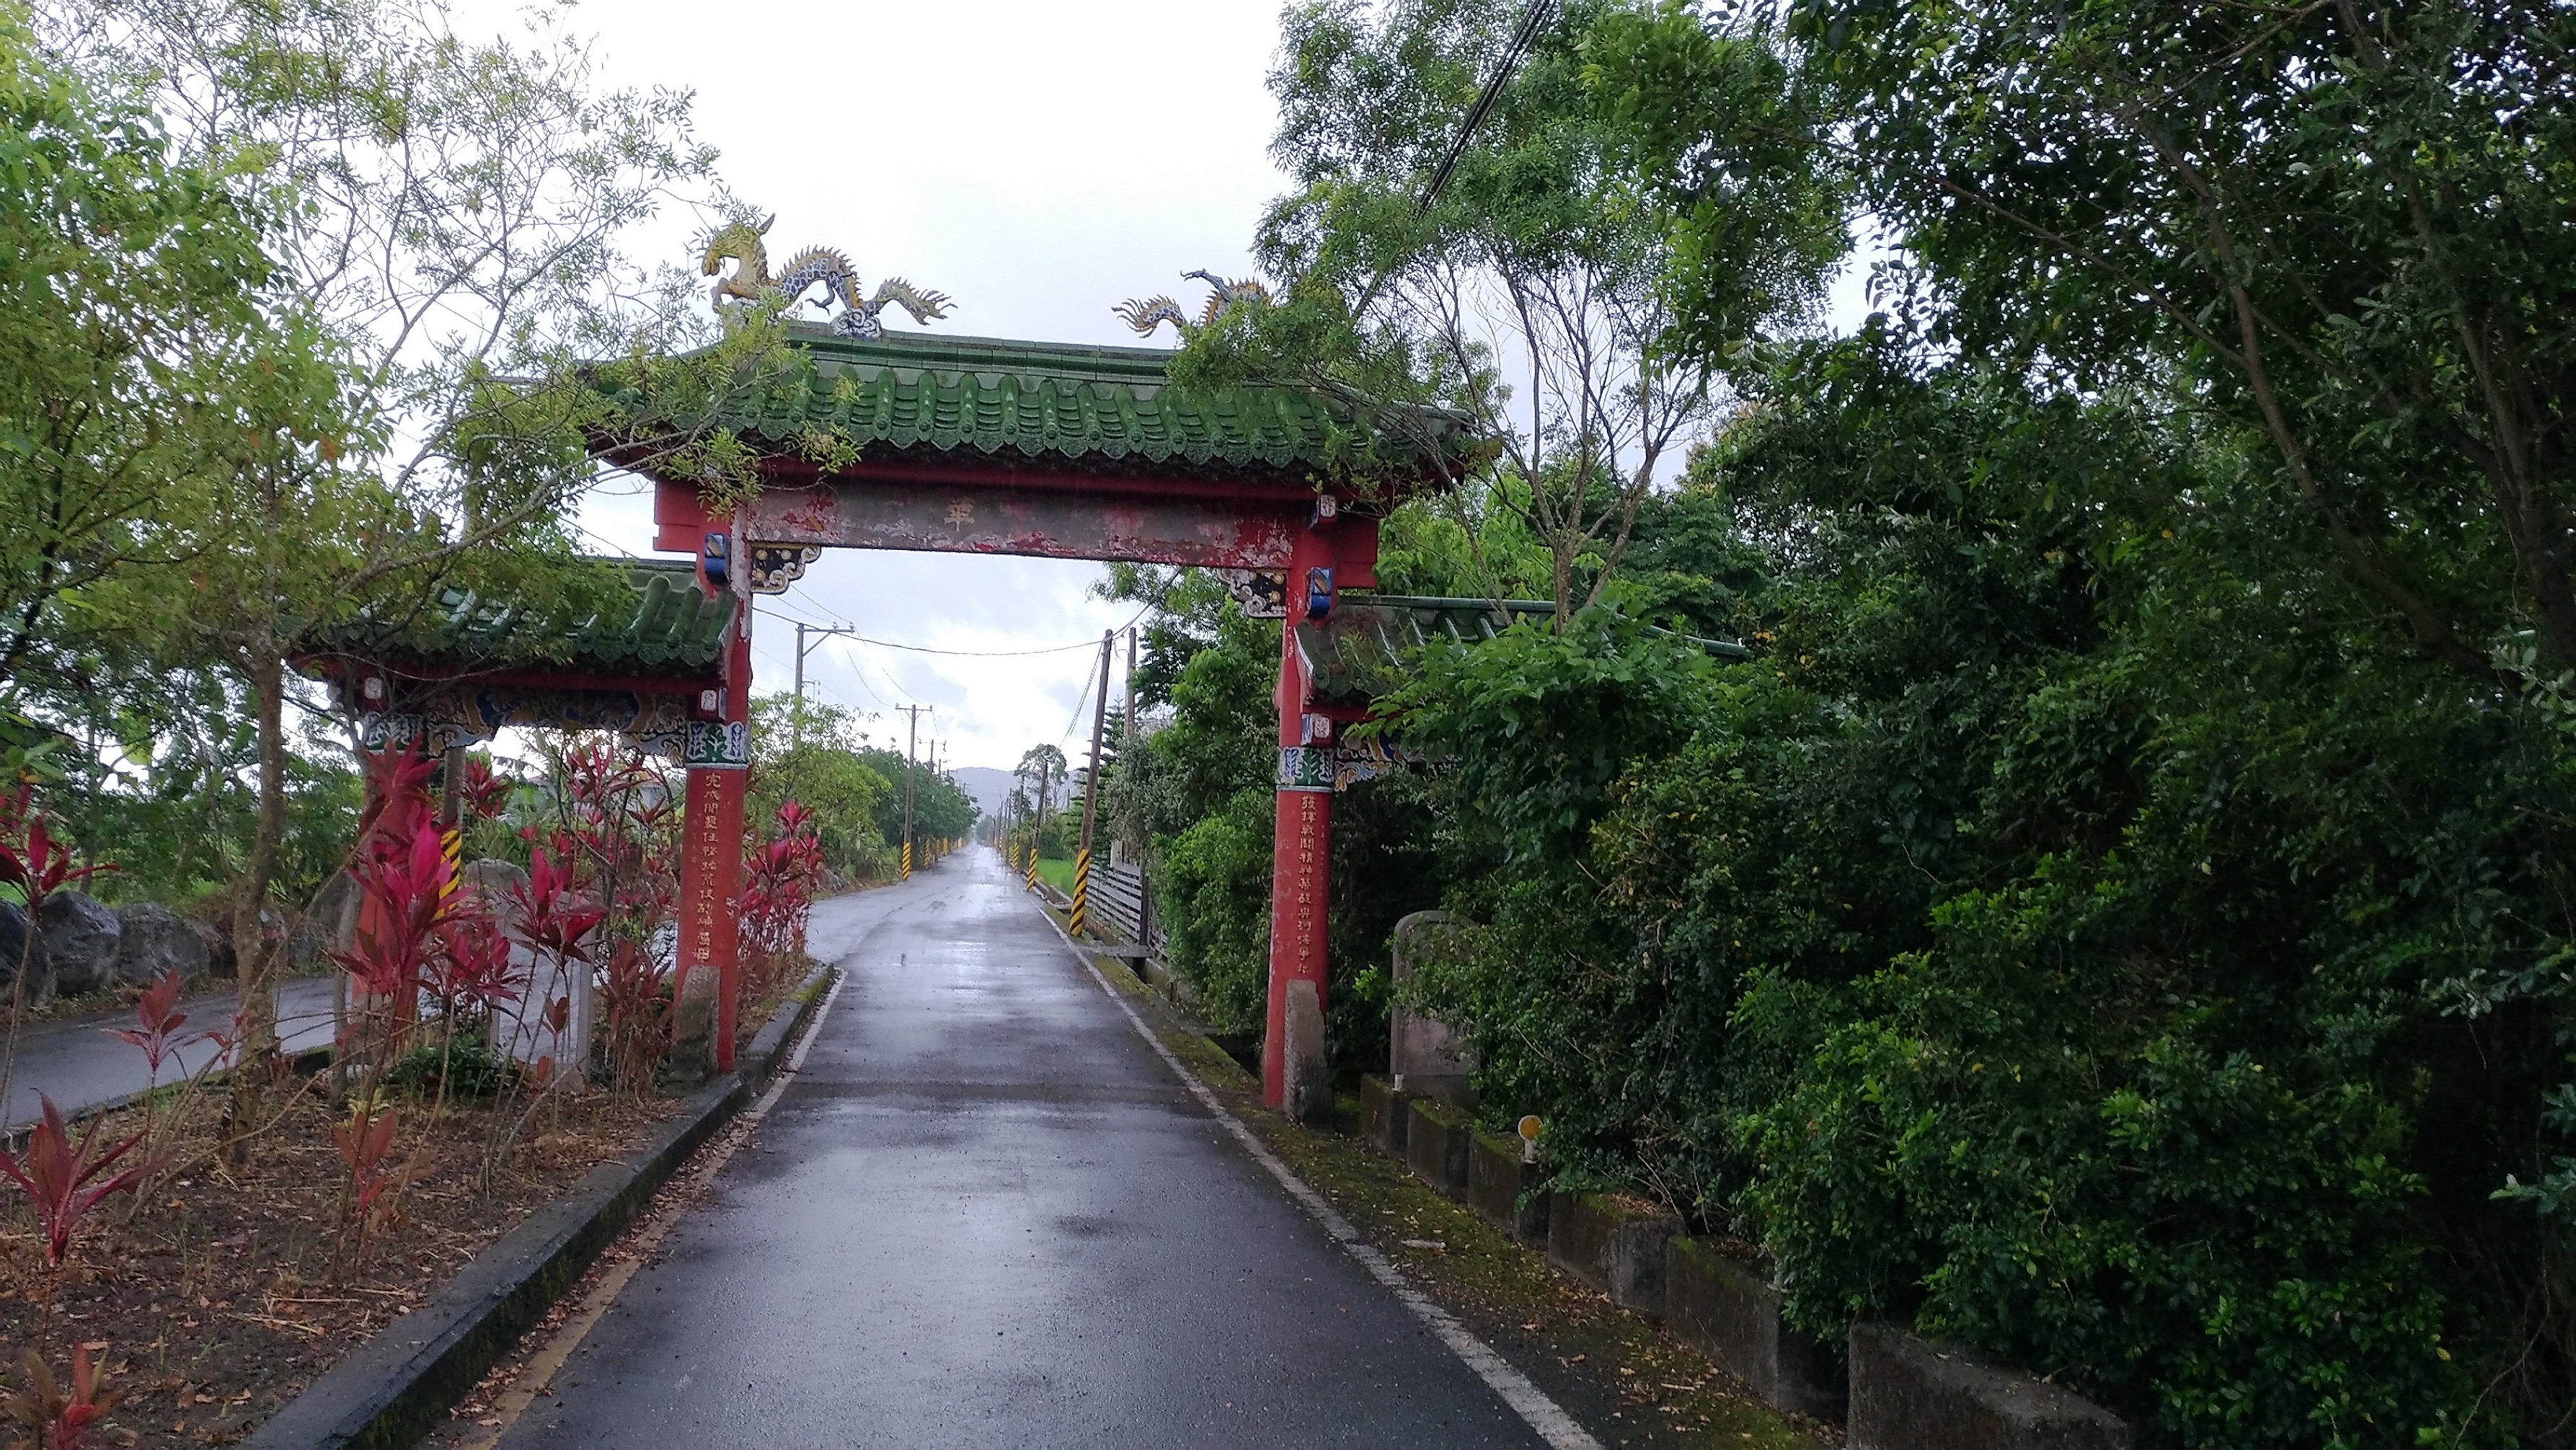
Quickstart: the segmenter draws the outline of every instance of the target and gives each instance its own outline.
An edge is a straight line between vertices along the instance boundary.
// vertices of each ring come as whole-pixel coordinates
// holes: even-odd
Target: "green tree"
[[[785,801],[794,800],[814,811],[829,866],[847,877],[871,876],[883,869],[889,839],[880,833],[879,816],[898,788],[862,758],[868,744],[858,712],[826,702],[800,702],[790,694],[757,697],[752,703],[753,762],[750,795],[758,819],[768,819]]]
[[[1272,78],[1283,116],[1274,148],[1299,186],[1264,219],[1258,248],[1267,271],[1287,280],[1287,302],[1201,338],[1177,378],[1249,372],[1300,377],[1367,401],[1372,416],[1401,434],[1409,418],[1456,419],[1499,446],[1500,485],[1455,492],[1461,544],[1484,593],[1500,598],[1516,571],[1482,559],[1478,510],[1512,514],[1546,552],[1545,589],[1563,624],[1579,605],[1598,600],[1630,542],[1638,509],[1722,412],[1730,353],[1670,349],[1676,230],[1627,183],[1631,125],[1586,85],[1583,52],[1594,30],[1633,18],[1633,6],[1577,4],[1542,29],[1432,193],[1462,123],[1509,50],[1513,11],[1452,0],[1413,0],[1382,7],[1324,0],[1288,12],[1283,62]],[[1728,287],[1735,346],[1802,320],[1843,240],[1827,177],[1782,166],[1764,206],[1730,211],[1747,227],[1726,277],[1707,248],[1694,255],[1707,288]],[[1397,404],[1437,407],[1408,416]]]
[[[252,357],[298,347],[258,307],[275,270],[265,247],[275,220],[264,197],[231,167],[173,154],[156,118],[138,102],[101,91],[45,53],[22,5],[0,6],[0,246],[0,516],[0,674],[12,696],[79,677],[78,652],[64,650],[58,604],[136,553],[143,537],[196,477],[229,467],[247,435],[279,425],[263,387],[243,374]]]

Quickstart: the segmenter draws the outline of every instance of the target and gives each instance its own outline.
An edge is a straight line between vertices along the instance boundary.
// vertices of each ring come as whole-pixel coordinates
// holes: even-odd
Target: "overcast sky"
[[[697,133],[721,150],[720,174],[739,197],[777,216],[766,240],[774,260],[806,244],[846,250],[868,288],[890,273],[950,294],[956,307],[939,332],[1056,341],[1135,343],[1108,309],[1127,298],[1171,290],[1196,304],[1184,271],[1249,272],[1248,244],[1261,210],[1287,186],[1265,151],[1276,119],[1265,81],[1279,38],[1275,0],[976,0],[972,3],[714,7],[670,0],[592,0],[570,14],[575,31],[595,35],[606,86],[679,86],[694,90]],[[1010,767],[1031,744],[1057,743],[1073,754],[1089,714],[1078,710],[1102,629],[1126,625],[1137,610],[1090,597],[1102,567],[1071,561],[831,550],[787,596],[763,598],[753,637],[758,690],[787,689],[793,674],[796,620],[850,626],[876,643],[823,639],[806,657],[808,695],[877,714],[875,737],[901,745],[899,706],[922,704],[943,764]],[[582,523],[596,546],[637,554],[650,551],[650,500],[638,490],[604,489],[585,505]],[[707,218],[675,210],[639,243],[690,263]],[[515,26],[516,0],[459,0],[466,28]],[[1836,314],[1859,312],[1856,296],[1837,296]],[[1014,654],[936,654],[890,646]],[[913,326],[889,308],[889,328]]]

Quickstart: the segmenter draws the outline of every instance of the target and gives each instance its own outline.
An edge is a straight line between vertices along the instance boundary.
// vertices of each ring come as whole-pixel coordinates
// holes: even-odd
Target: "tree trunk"
[[[239,1002],[239,1038],[231,1078],[232,1092],[225,1130],[228,1157],[237,1164],[247,1158],[248,1136],[259,1122],[279,1052],[271,957],[263,929],[263,916],[284,834],[286,809],[286,748],[283,728],[284,662],[274,651],[264,647],[252,652],[248,670],[258,711],[259,799],[255,837],[244,873],[236,885],[233,926]]]

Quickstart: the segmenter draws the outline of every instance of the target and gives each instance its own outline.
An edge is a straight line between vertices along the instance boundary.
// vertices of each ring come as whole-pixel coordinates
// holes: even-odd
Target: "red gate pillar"
[[[716,1072],[732,1071],[739,1010],[739,904],[745,845],[744,821],[748,766],[748,709],[751,679],[749,608],[738,607],[724,660],[722,685],[701,700],[688,729],[685,759],[687,778],[678,922],[678,999],[684,1031],[695,1030],[688,1020],[694,1005],[711,995],[710,1054]],[[732,570],[725,520],[704,523],[700,581],[711,593],[742,592]]]
[[[1328,537],[1311,530],[1299,537],[1289,573],[1277,695],[1280,729],[1274,843],[1273,912],[1262,1073],[1264,1105],[1277,1111],[1288,1104],[1293,999],[1299,983],[1312,983],[1315,1041],[1296,1046],[1321,1062],[1321,1022],[1327,979],[1328,898],[1334,754],[1330,724],[1308,713],[1309,671],[1297,641],[1296,625],[1308,616],[1308,571],[1333,563]]]

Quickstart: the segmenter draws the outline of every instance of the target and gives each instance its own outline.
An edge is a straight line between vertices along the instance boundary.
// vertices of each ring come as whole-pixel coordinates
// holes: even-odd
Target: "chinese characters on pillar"
[[[1297,977],[1314,976],[1314,878],[1316,866],[1317,808],[1315,795],[1300,793],[1297,798],[1299,805],[1296,904]]]
[[[707,965],[715,961],[714,932],[721,904],[717,896],[725,864],[725,835],[716,801],[716,779],[712,772],[690,772],[689,787],[692,797],[685,818],[692,869],[685,873],[691,884],[692,896],[686,915],[694,930],[687,946],[687,966]]]

